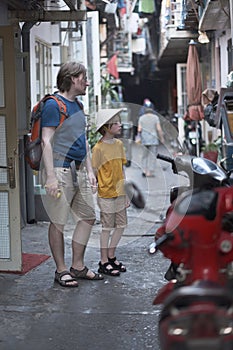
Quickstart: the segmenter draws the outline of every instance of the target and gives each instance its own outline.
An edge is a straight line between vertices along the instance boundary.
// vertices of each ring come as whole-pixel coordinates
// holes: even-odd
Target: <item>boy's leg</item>
[[[116,247],[117,247],[120,240],[124,231],[124,228],[115,228],[112,234],[109,246],[108,253],[108,258],[114,258],[115,256]]]
[[[103,264],[107,262],[108,262],[108,253],[109,239],[111,230],[108,230],[103,228],[100,237],[100,247],[101,263]]]
[[[115,214],[114,215],[115,207],[115,202],[114,198],[98,198],[98,203],[100,210],[100,217],[102,226],[102,230],[100,238],[100,248],[101,260],[99,264],[99,272],[101,272],[109,274],[113,276],[117,276],[119,275],[119,271],[114,269],[113,268],[109,262],[108,259],[109,240],[110,234],[114,226]]]

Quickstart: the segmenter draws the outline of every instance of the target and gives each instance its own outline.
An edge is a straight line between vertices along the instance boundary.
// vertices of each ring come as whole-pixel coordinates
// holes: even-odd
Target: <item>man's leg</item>
[[[149,172],[150,174],[154,174],[156,167],[157,158],[156,160],[157,153],[157,146],[155,145],[151,145],[149,148],[148,166]]]
[[[142,145],[142,163],[141,161],[142,171],[145,176],[147,172],[148,171],[147,166],[148,150],[146,145]]]
[[[61,272],[67,269],[64,261],[64,243],[63,230],[64,226],[60,225],[56,225],[52,223],[50,223],[48,235],[49,237],[49,241],[50,247],[58,272]]]
[[[86,248],[91,232],[94,222],[94,220],[90,220],[86,221],[83,220],[78,222],[74,231],[72,242],[72,250],[73,254],[72,259],[72,267],[80,271],[84,269],[85,265],[84,261],[84,257]],[[93,278],[95,275],[94,271],[88,270],[87,275],[88,277]]]
[[[64,225],[58,225],[51,223],[50,224],[48,234],[50,247],[56,266],[56,270],[59,274],[60,273],[67,270],[64,259],[64,250],[65,252],[64,245],[64,240],[63,231]],[[68,280],[72,277],[68,274],[61,277],[62,281]],[[69,281],[71,282],[67,282],[67,285],[77,285],[77,281]]]

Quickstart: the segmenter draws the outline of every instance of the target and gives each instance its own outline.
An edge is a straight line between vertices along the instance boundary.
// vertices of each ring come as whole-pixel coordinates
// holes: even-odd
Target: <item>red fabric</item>
[[[191,120],[198,121],[204,119],[204,114],[202,105],[193,105],[189,106],[189,117]]]
[[[113,55],[111,59],[107,62],[107,67],[108,73],[112,75],[114,78],[119,79],[119,75],[117,67],[117,55],[115,55],[117,54]]]
[[[197,49],[195,44],[190,44],[189,46],[187,64],[187,69],[186,80],[187,84],[188,110],[189,118],[192,120],[200,120],[204,119],[203,108],[201,104],[202,90],[201,71],[200,66]]]
[[[2,274],[2,272],[7,273],[12,273],[24,275],[25,274],[31,270],[38,266],[50,258],[50,256],[45,254],[38,254],[26,253],[22,253],[22,267],[20,271],[0,271]]]

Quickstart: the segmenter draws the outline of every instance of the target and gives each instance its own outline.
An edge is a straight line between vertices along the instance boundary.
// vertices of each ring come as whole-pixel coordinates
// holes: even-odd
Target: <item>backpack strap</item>
[[[79,106],[81,110],[85,109],[83,108],[83,104],[77,99],[79,98],[76,98],[76,102]]]
[[[44,103],[47,100],[52,98],[53,99],[56,101],[59,107],[60,115],[60,126],[63,123],[66,118],[68,118],[67,107],[63,100],[60,98],[58,94],[54,93],[55,94],[49,94],[44,97]]]
[[[68,116],[67,110],[67,106],[66,105],[60,96],[56,93],[52,94],[47,96],[46,101],[49,98],[53,98],[58,104],[61,116],[60,121],[60,126]],[[75,100],[76,102],[79,106],[82,111],[83,109],[83,104],[76,98]]]

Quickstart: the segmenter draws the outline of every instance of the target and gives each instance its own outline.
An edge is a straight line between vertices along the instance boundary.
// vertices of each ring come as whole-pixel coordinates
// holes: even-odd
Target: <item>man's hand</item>
[[[60,190],[58,186],[58,182],[56,178],[50,178],[52,179],[47,179],[45,186],[44,186],[46,190],[47,194],[48,194],[53,197],[55,198],[59,198],[61,194]]]

